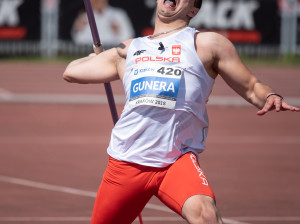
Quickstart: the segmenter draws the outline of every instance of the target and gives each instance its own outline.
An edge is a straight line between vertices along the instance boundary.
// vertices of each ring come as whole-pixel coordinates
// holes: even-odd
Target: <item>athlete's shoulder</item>
[[[196,46],[202,48],[202,49],[205,48],[205,49],[216,53],[217,52],[221,52],[235,49],[234,46],[230,40],[223,35],[215,32],[197,32],[195,38]]]
[[[128,49],[130,45],[134,39],[129,39],[127,40],[126,40],[119,44],[116,48],[118,55],[123,58],[126,58],[128,50]]]
[[[196,35],[196,41],[199,43],[208,44],[225,43],[230,42],[225,36],[215,32],[198,32],[194,35]]]

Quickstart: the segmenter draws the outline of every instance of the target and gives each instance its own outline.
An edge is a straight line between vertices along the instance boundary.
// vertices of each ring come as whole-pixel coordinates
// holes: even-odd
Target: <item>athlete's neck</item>
[[[185,21],[179,21],[168,23],[161,22],[161,21],[157,19],[155,23],[155,27],[153,35],[152,35],[148,38],[163,37],[168,36],[174,33],[179,31],[188,25]]]
[[[152,35],[151,35],[147,38],[151,39],[155,39],[154,38],[159,36],[160,37],[164,35],[166,35],[170,33],[175,33],[173,32],[178,31],[188,26],[186,25],[185,25],[169,30],[158,33],[156,33]]]

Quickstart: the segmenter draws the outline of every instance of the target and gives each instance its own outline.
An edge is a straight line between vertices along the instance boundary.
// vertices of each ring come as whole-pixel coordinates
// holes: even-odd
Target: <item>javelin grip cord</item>
[[[100,53],[104,50],[103,49],[98,32],[92,8],[90,1],[91,0],[83,0],[84,2],[85,7],[89,23],[93,39],[94,45],[97,48],[96,51],[100,50],[99,51],[98,53]],[[116,107],[112,90],[110,83],[104,83],[104,85],[108,101],[111,113],[111,115],[114,123],[115,125],[118,120],[118,115]]]

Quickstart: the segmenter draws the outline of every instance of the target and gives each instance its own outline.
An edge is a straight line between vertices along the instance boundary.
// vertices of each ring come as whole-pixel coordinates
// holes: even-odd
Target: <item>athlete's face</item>
[[[108,4],[108,0],[91,0],[91,2],[93,9],[101,13],[107,6]]]
[[[199,10],[200,9],[195,8],[194,5],[195,0],[157,0],[157,14],[159,18],[163,19],[174,20],[179,19],[188,20],[196,15]]]

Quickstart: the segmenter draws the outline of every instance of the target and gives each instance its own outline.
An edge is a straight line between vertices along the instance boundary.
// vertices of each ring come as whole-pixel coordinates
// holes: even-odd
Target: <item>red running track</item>
[[[1,102],[0,107],[0,223],[81,223],[89,223],[96,192],[107,161],[106,149],[109,142],[110,132],[113,126],[107,106],[98,104],[44,103],[21,103]],[[273,223],[293,224],[300,223],[300,196],[299,191],[300,175],[300,113],[284,112],[273,112],[261,117],[255,115],[256,109],[251,107],[208,106],[211,124],[206,150],[200,157],[200,162],[216,194],[218,207],[226,223],[252,224]],[[76,85],[68,84],[61,80],[61,74],[65,65],[46,64],[0,63],[0,95],[10,94],[43,93],[52,94],[56,93],[71,94],[103,94],[103,86],[95,85]],[[299,97],[299,69],[280,69],[254,68],[255,72],[264,72],[264,79],[286,96]],[[157,199],[153,198],[142,213],[145,224],[170,223],[185,223],[181,218],[164,207]],[[218,79],[213,95],[230,95],[234,94]],[[115,94],[122,94],[120,83],[113,83]],[[122,105],[118,105],[118,111],[122,111]]]

